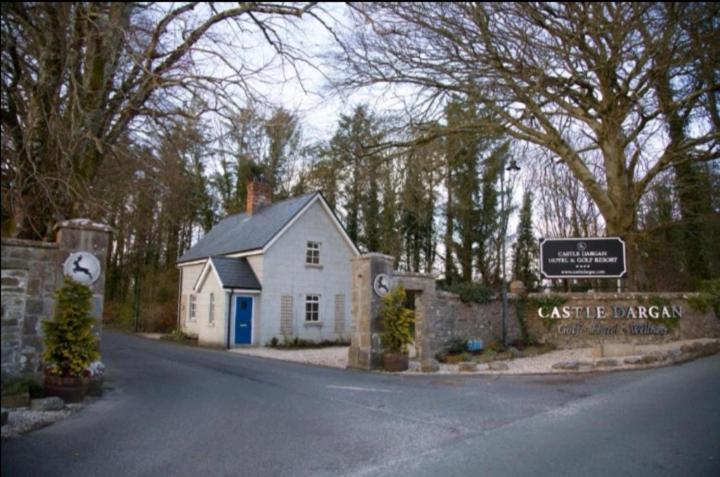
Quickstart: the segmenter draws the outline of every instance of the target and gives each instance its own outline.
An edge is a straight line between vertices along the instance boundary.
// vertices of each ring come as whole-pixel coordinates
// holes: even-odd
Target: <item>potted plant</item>
[[[46,396],[59,396],[66,402],[79,402],[83,400],[88,382],[88,366],[100,357],[97,351],[97,342],[92,330],[95,320],[90,314],[92,292],[88,287],[66,278],[65,284],[56,293],[56,305],[53,319],[43,323],[45,347],[43,358],[46,364],[44,380],[44,387]]]
[[[383,347],[383,366],[386,371],[403,371],[408,369],[408,345],[412,343],[411,327],[414,321],[414,311],[404,307],[406,295],[404,288],[400,286],[391,291],[382,298],[380,316],[383,329],[381,340]]]

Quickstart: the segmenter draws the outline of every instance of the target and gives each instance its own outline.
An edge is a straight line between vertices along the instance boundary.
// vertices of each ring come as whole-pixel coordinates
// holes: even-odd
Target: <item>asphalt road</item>
[[[106,396],[72,417],[23,437],[2,442],[2,476],[335,476],[340,475],[517,476],[720,476],[720,356],[660,369],[594,375],[513,377],[395,376],[313,367],[178,345],[105,332],[102,352],[110,374]]]

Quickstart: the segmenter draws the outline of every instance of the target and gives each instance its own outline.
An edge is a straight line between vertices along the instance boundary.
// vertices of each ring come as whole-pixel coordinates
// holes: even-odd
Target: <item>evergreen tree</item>
[[[446,111],[447,126],[450,132],[446,140],[446,148],[448,172],[448,207],[450,212],[448,218],[448,241],[457,256],[461,281],[472,282],[473,262],[473,249],[476,242],[476,231],[478,214],[477,203],[479,192],[478,156],[481,136],[475,132],[455,132],[465,125],[477,122],[474,104],[456,99],[447,106]]]
[[[60,376],[73,377],[79,377],[89,365],[99,357],[97,350],[97,341],[92,331],[95,320],[89,313],[92,307],[91,301],[92,293],[88,287],[66,278],[65,284],[56,292],[57,303],[53,319],[42,323],[44,332],[45,348],[43,354],[43,359],[50,367],[52,374]]]
[[[278,108],[272,114],[270,118],[265,121],[264,127],[268,142],[268,148],[264,163],[265,177],[272,190],[272,200],[281,200],[289,196],[289,181],[292,170],[293,158],[297,157],[301,134],[297,116],[282,108]]]
[[[529,290],[535,289],[538,282],[537,268],[538,250],[538,245],[533,233],[532,216],[532,193],[527,191],[524,195],[522,208],[520,214],[520,221],[518,227],[518,234],[514,249],[513,275],[516,280],[522,281]]]
[[[380,211],[379,198],[378,168],[382,158],[374,149],[382,140],[383,136],[378,119],[370,113],[366,105],[358,105],[351,116],[341,115],[336,132],[331,141],[328,154],[332,163],[336,162],[343,169],[344,195],[345,199],[342,205],[345,210],[345,224],[349,236],[366,250],[376,250],[379,245],[379,215]]]

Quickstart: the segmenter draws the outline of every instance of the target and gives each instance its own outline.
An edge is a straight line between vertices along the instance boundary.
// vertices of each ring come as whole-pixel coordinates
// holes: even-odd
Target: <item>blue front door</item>
[[[251,297],[242,296],[236,298],[235,329],[235,344],[252,344],[252,307],[253,301]]]

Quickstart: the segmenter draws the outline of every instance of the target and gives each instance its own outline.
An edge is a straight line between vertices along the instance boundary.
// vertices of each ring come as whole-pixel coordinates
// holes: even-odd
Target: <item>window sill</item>
[[[305,267],[308,268],[320,269],[321,270],[323,269],[323,265],[321,264],[315,264],[305,263]]]
[[[212,323],[208,323],[208,327],[210,328],[214,328],[215,326],[214,322],[210,322]]]
[[[307,327],[321,327],[323,326],[323,322],[321,321],[305,321],[304,324]]]

